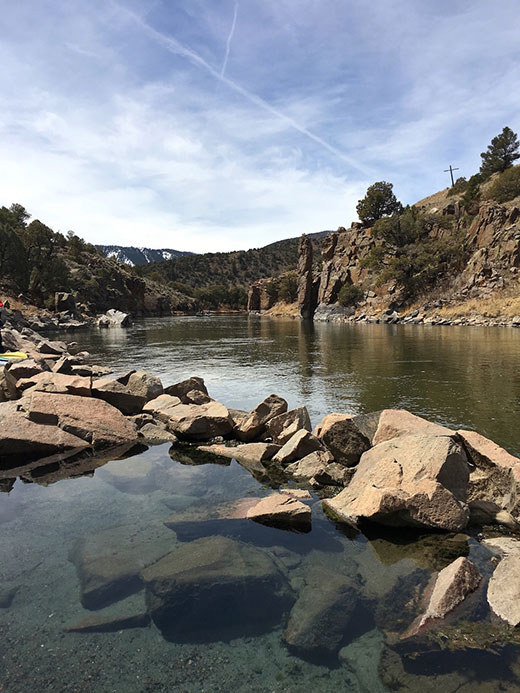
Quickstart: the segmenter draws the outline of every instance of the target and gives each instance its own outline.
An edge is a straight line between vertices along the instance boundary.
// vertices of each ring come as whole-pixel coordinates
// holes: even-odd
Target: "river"
[[[313,530],[305,536],[250,524],[220,528],[219,533],[247,543],[275,559],[295,594],[305,585],[311,570],[319,569],[349,576],[359,595],[339,656],[303,657],[284,646],[282,639],[287,613],[268,629],[251,633],[221,633],[215,616],[197,633],[168,641],[154,626],[103,633],[70,632],[66,629],[97,612],[84,609],[80,601],[78,549],[115,552],[117,560],[127,560],[129,547],[153,547],[153,542],[171,542],[171,550],[208,534],[207,528],[185,538],[164,527],[163,519],[174,513],[270,492],[233,461],[230,465],[182,465],[166,444],[127,459],[110,462],[88,476],[46,485],[17,481],[10,493],[0,493],[0,603],[10,589],[9,606],[0,609],[0,633],[3,639],[0,691],[266,691],[456,691],[518,690],[520,686],[520,650],[515,646],[450,651],[446,649],[411,657],[387,645],[419,605],[416,598],[432,575],[459,555],[469,555],[484,573],[489,570],[489,554],[474,535],[422,535],[384,530],[355,534],[335,526],[321,511],[318,497],[313,498]],[[92,361],[120,371],[143,368],[161,377],[165,386],[193,375],[203,376],[211,396],[232,408],[250,409],[273,391],[287,399],[290,408],[306,404],[314,426],[330,412],[366,413],[386,408],[404,408],[449,427],[474,429],[520,456],[520,330],[496,328],[318,324],[242,316],[182,316],[138,321],[129,329],[91,330],[68,335],[91,353]],[[480,594],[458,620],[494,624]],[[237,594],[235,607],[239,611],[246,605]],[[128,599],[143,600],[139,592]]]

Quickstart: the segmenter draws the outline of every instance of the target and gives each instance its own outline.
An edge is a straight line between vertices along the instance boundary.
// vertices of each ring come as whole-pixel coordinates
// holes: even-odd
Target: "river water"
[[[9,493],[0,493],[0,608],[1,663],[0,691],[352,691],[487,691],[520,689],[520,651],[516,645],[488,644],[490,630],[502,628],[486,607],[483,587],[449,622],[443,643],[461,623],[482,625],[484,635],[470,632],[466,649],[428,646],[418,654],[399,645],[399,637],[420,609],[419,598],[430,576],[460,555],[468,555],[487,576],[494,566],[477,535],[420,534],[371,528],[361,535],[343,530],[325,518],[317,497],[312,497],[313,522],[310,534],[295,534],[250,523],[199,524],[186,535],[165,527],[164,520],[173,514],[272,492],[238,465],[189,465],[164,444],[125,460],[112,461],[86,476],[49,484],[16,482]],[[204,378],[211,396],[232,408],[250,409],[273,391],[287,399],[290,408],[306,404],[314,426],[330,412],[364,413],[385,408],[405,408],[444,425],[475,429],[520,456],[520,330],[493,328],[315,324],[241,316],[182,317],[143,320],[126,330],[92,330],[69,335],[91,353],[93,362],[111,366],[116,372],[143,368],[161,377],[165,386],[196,374]],[[218,603],[210,619],[180,637],[166,639],[156,627],[122,628],[113,632],[71,632],[67,629],[98,612],[85,609],[80,600],[78,545],[113,561],[138,561],[156,550],[156,558],[216,532],[256,548],[275,561],[295,598],[317,569],[348,576],[359,595],[338,654],[309,656],[290,650],[282,643],[287,611],[274,623],[255,632],[219,630]],[[143,592],[107,607],[142,611]],[[247,605],[239,594],[232,607],[239,614]]]

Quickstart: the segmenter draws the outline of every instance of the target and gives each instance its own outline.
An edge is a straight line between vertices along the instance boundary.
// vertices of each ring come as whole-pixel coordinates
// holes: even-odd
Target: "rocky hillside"
[[[167,282],[175,282],[192,289],[199,289],[219,285],[227,288],[238,287],[247,291],[251,283],[263,278],[277,276],[296,266],[298,259],[298,238],[292,238],[273,243],[260,248],[222,253],[195,254],[172,259],[168,261],[150,264],[140,269],[143,276],[152,276]],[[329,231],[323,231],[308,235],[316,244],[316,251],[319,255],[319,247],[322,238],[328,235]]]
[[[463,196],[448,189],[424,199],[398,216],[382,219],[369,227],[355,221],[349,229],[341,228],[322,241],[320,269],[313,260],[313,247],[304,237],[300,242],[298,273],[299,290],[296,310],[301,317],[312,317],[316,320],[360,320],[398,322],[520,324],[520,195],[500,204],[492,196],[497,179],[491,179],[479,200],[468,203]],[[250,288],[248,308],[254,311],[270,309],[273,304],[265,281],[256,283]]]
[[[80,312],[76,317],[88,316],[114,308],[136,316],[169,314],[179,311],[195,311],[198,306],[196,299],[183,293],[172,287],[135,274],[131,268],[105,256],[91,244],[86,243],[72,232],[66,236],[54,231],[38,220],[29,221],[30,215],[20,204],[14,204],[9,207],[0,207],[0,289],[3,300],[9,298],[13,306],[15,299],[19,307],[31,305],[43,312],[45,308],[53,311],[56,306],[56,294],[62,292],[72,294]]]
[[[181,251],[170,249],[154,249],[141,247],[110,245],[97,245],[96,247],[107,257],[115,259],[121,263],[131,266],[135,266],[147,264],[153,262],[158,262],[194,254],[187,251]]]

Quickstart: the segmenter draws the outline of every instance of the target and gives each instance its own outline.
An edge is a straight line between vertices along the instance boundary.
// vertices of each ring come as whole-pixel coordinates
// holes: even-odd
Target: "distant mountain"
[[[131,266],[144,265],[153,262],[159,262],[164,260],[168,260],[194,254],[187,251],[181,251],[170,249],[158,249],[130,247],[111,245],[97,245],[96,247],[100,249],[106,257],[115,259],[124,264]]]

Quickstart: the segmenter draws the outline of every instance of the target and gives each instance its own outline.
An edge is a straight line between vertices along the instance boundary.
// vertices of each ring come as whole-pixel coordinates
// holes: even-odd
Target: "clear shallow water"
[[[88,476],[47,485],[17,481],[10,493],[0,493],[0,589],[18,588],[9,608],[0,608],[1,665],[0,690],[151,691],[367,691],[390,690],[519,690],[520,662],[516,648],[497,649],[497,655],[479,651],[429,653],[411,657],[386,646],[418,607],[416,598],[430,575],[460,555],[470,555],[485,572],[490,570],[487,552],[470,536],[418,535],[373,529],[355,536],[334,526],[322,513],[317,497],[313,501],[313,528],[311,534],[299,535],[246,522],[196,523],[186,533],[169,530],[162,523],[172,513],[269,493],[237,464],[192,466],[177,462],[166,444],[126,460],[111,461]],[[290,407],[307,404],[314,424],[331,411],[366,412],[388,407],[404,407],[444,424],[474,428],[519,455],[520,361],[520,331],[472,328],[361,325],[357,326],[316,325],[233,316],[146,320],[125,331],[109,330],[69,335],[91,352],[94,361],[122,370],[139,367],[160,375],[165,385],[192,375],[203,375],[211,395],[232,407],[249,409],[273,391],[287,398]],[[83,536],[128,560],[156,543],[160,554],[216,532],[258,547],[274,560],[295,596],[316,567],[349,576],[359,595],[355,613],[346,628],[339,659],[318,657],[309,662],[282,644],[286,613],[265,632],[248,634],[220,632],[213,622],[185,642],[168,642],[154,626],[107,633],[75,633],[65,630],[94,613],[81,606],[77,564],[71,553]],[[480,591],[458,620],[491,620]],[[237,611],[245,605],[237,594]]]

